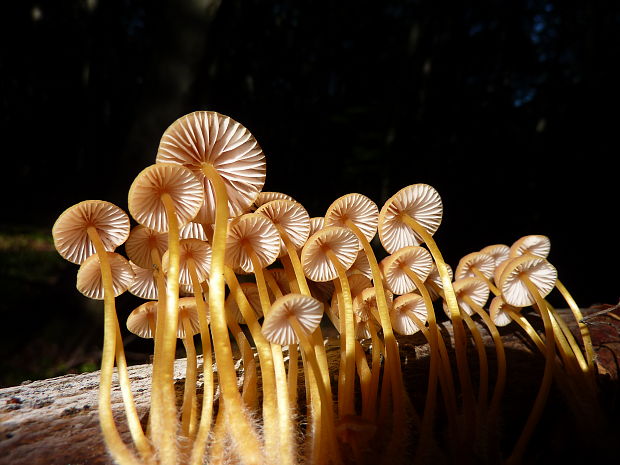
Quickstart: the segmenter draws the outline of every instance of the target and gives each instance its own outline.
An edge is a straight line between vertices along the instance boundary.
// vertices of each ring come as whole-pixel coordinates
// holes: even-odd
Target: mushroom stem
[[[369,392],[368,396],[367,413],[363,413],[364,418],[368,419],[369,421],[374,422],[377,414],[376,408],[377,400],[377,396],[379,388],[379,383],[381,371],[381,355],[385,350],[385,349],[378,335],[377,330],[372,322],[368,320],[367,325],[371,336],[372,352],[371,379]]]
[[[596,371],[594,360],[595,360],[595,355],[589,330],[587,324],[583,322],[583,316],[577,304],[567,289],[558,279],[556,282],[556,287],[560,293],[561,293],[572,312],[574,317],[577,322],[585,349],[587,365],[591,374],[594,375]]]
[[[588,367],[581,351],[565,322],[551,306],[548,302],[546,302],[554,332],[556,340],[556,345],[568,373],[575,376],[588,375]]]
[[[385,367],[391,379],[392,396],[393,400],[394,426],[393,428],[394,436],[401,438],[405,435],[404,396],[406,392],[404,388],[400,362],[400,357],[397,343],[393,331],[389,314],[389,309],[383,285],[383,278],[373,250],[369,242],[365,236],[352,220],[348,219],[345,222],[346,226],[354,233],[362,246],[370,265],[375,291],[377,306],[384,337],[386,354]]]
[[[478,406],[480,413],[480,420],[486,416],[488,400],[488,386],[489,382],[488,377],[488,363],[485,345],[479,330],[476,324],[466,312],[462,309],[461,314],[463,319],[468,327],[473,339],[478,354],[479,362],[479,381],[478,402]]]
[[[520,278],[527,288],[529,292],[535,300],[545,328],[545,363],[542,381],[531,411],[511,454],[507,460],[507,465],[513,465],[521,462],[523,454],[531,436],[539,420],[545,405],[552,383],[555,355],[555,338],[550,316],[545,302],[535,285],[531,282],[527,276],[523,275]]]
[[[497,378],[490,404],[489,411],[489,422],[494,425],[499,410],[500,403],[504,392],[506,379],[506,357],[503,342],[497,328],[485,310],[477,304],[467,295],[463,295],[462,299],[481,317],[493,339],[496,351],[497,361]]]
[[[276,453],[278,441],[278,426],[277,392],[274,367],[274,362],[270,344],[263,335],[255,312],[248,301],[240,286],[237,278],[233,270],[226,266],[224,270],[226,281],[244,319],[247,325],[256,346],[260,362],[263,393],[263,421],[265,449],[268,455]]]
[[[209,332],[208,312],[197,272],[191,257],[187,262],[193,287],[199,321],[203,358],[203,397],[201,413],[197,431],[194,436],[194,441],[189,463],[192,465],[197,465],[202,462],[208,437],[211,427],[213,412],[214,388],[214,379],[212,365],[212,351],[211,340]]]
[[[274,453],[279,449],[279,455],[275,456],[272,463],[292,464],[294,460],[293,428],[291,420],[288,386],[282,352],[282,346],[270,342],[275,378],[278,419],[280,440],[271,445],[266,443],[266,451],[268,455]],[[258,289],[263,314],[266,316],[270,313],[271,305],[263,270],[258,258],[252,248],[246,243],[244,248],[252,263]],[[273,449],[270,449],[271,446],[277,446]]]
[[[182,410],[181,431],[184,436],[191,439],[195,433],[197,421],[196,395],[197,365],[196,351],[193,338],[191,325],[186,315],[182,313],[181,317],[185,335],[183,339],[183,344],[185,348],[187,357],[186,374]]]
[[[211,329],[222,399],[226,406],[229,417],[236,419],[227,425],[233,438],[233,442],[236,446],[242,462],[249,464],[259,464],[262,458],[261,449],[255,430],[249,421],[243,409],[242,399],[237,387],[236,374],[224,308],[225,293],[224,269],[226,241],[229,215],[228,202],[228,195],[223,181],[214,166],[207,163],[202,163],[202,171],[214,188],[216,201],[214,230],[212,246],[212,258],[209,285],[209,306],[211,318]]]
[[[158,318],[156,324],[155,323],[154,340],[155,346],[160,347],[161,345],[161,339],[163,335],[162,327],[163,327],[166,302],[166,282],[164,278],[164,273],[162,267],[161,257],[157,248],[153,247],[151,250],[151,261],[155,269],[154,274],[155,272],[158,296],[158,303],[157,308]],[[160,357],[161,353],[154,350],[154,355],[153,365],[160,366],[161,362],[154,358],[155,356]],[[159,327],[159,331],[156,329]]]
[[[337,465],[342,464],[339,448],[336,442],[333,413],[331,409],[331,403],[327,397],[327,393],[323,385],[320,381],[321,375],[319,366],[310,338],[293,315],[288,320],[299,340],[301,348],[310,366],[310,371],[316,382],[315,385],[318,390],[321,401],[321,415],[325,421],[320,425],[325,432],[323,436],[326,442],[323,445],[330,453],[333,463]]]
[[[460,310],[445,261],[432,235],[427,232],[427,230],[411,217],[406,214],[402,214],[402,221],[421,237],[423,241],[427,246],[434,260],[443,285],[444,298],[449,310],[454,332],[454,347],[456,355],[457,369],[461,386],[463,393],[463,405],[465,420],[465,424],[469,425],[473,424],[474,415],[474,407],[475,401],[467,357],[466,349],[467,343]]]
[[[486,276],[479,270],[475,267],[473,265],[470,269],[473,274],[477,277],[484,281],[487,285],[492,293],[496,296],[500,296],[501,295],[501,291],[496,287],[492,280],[491,280]]]
[[[347,276],[335,253],[330,249],[326,249],[325,253],[337,271],[338,279],[341,289],[343,302],[344,320],[341,319],[341,328],[344,332],[345,340],[344,384],[343,389],[342,404],[342,408],[339,407],[340,416],[355,415],[354,397],[355,375],[355,326],[350,288]]]
[[[99,420],[105,443],[114,460],[121,465],[140,465],[140,462],[133,453],[124,443],[115,424],[111,404],[111,394],[115,355],[117,340],[117,328],[119,328],[115,305],[115,298],[111,268],[107,252],[95,228],[91,226],[87,230],[90,239],[93,243],[100,262],[102,281],[104,292],[104,337],[101,362],[99,394],[98,399]]]

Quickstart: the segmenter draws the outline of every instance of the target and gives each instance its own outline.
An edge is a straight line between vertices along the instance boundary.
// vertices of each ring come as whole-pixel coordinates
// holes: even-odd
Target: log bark
[[[18,386],[0,389],[0,464],[25,465],[107,465],[112,463],[100,436],[97,409],[99,372],[70,375],[36,381],[27,381]],[[512,326],[502,329],[502,336],[506,349],[509,368],[509,376],[502,414],[504,435],[509,435],[510,424],[522,425],[540,380],[543,358],[520,331]],[[399,338],[405,382],[415,407],[420,413],[423,407],[428,369],[428,347],[421,335]],[[138,365],[129,368],[132,389],[141,420],[146,424],[150,402],[150,387],[151,365]],[[566,431],[566,422],[574,423],[574,417],[567,420],[566,403],[558,401],[559,397],[551,400],[550,413],[545,420],[546,427],[552,428],[554,434],[573,434]],[[126,442],[131,443],[125,420],[121,394],[115,377],[114,390],[112,396],[114,414],[120,431]],[[175,365],[175,380],[180,401],[183,388],[185,360],[180,358]],[[337,367],[339,358],[338,342],[332,338],[326,343],[331,367]],[[491,376],[494,374],[495,351],[490,337],[484,328],[480,327],[487,346]],[[477,375],[477,353],[470,343],[468,354],[474,380]],[[441,327],[446,341],[451,340],[452,332],[450,322],[444,322]],[[617,373],[610,367],[601,368],[602,373]],[[607,435],[610,431],[595,431],[593,436]],[[617,381],[607,376],[614,387],[617,393]],[[595,346],[604,347],[600,341],[595,341]],[[533,447],[541,446],[534,439]],[[610,425],[606,424],[600,427],[607,430]],[[197,388],[201,389],[201,377]],[[597,447],[602,447],[597,439]]]

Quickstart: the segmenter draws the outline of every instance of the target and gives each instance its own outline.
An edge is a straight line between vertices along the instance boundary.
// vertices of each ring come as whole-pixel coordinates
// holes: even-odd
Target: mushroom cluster
[[[464,256],[454,270],[446,263],[433,236],[442,222],[443,206],[437,190],[426,184],[413,184],[398,191],[380,208],[364,194],[348,194],[332,202],[324,216],[311,218],[301,203],[284,193],[262,191],[266,174],[265,156],[253,135],[243,125],[217,112],[199,111],[180,117],[162,135],[155,162],[137,175],[128,192],[128,213],[106,201],[83,201],[62,213],[52,229],[56,248],[63,257],[78,265],[77,289],[90,298],[104,300],[104,333],[99,396],[99,418],[104,441],[115,462],[121,465],[226,463],[283,465],[306,464],[425,463],[438,456],[457,462],[479,459],[520,463],[541,416],[554,379],[565,391],[594,400],[596,396],[594,355],[590,336],[578,308],[547,258],[551,244],[545,235],[524,236],[511,245],[496,244]],[[514,321],[545,358],[540,387],[522,431],[509,449],[500,445],[499,420],[509,363],[498,328]],[[141,426],[131,389],[114,298],[127,290],[146,301],[130,314],[126,324],[131,332],[154,341],[151,400],[147,428]],[[428,343],[429,359],[424,402],[411,398],[402,373],[402,356],[397,337],[420,332]],[[111,397],[116,366],[132,443],[124,442],[112,415]],[[562,294],[580,327],[580,338],[573,335],[557,311],[544,299],[555,288]],[[182,401],[177,403],[173,371],[178,338],[188,356]],[[339,337],[339,359],[330,366],[323,333],[328,328]],[[438,309],[443,309],[453,328],[453,341],[440,331]],[[497,364],[490,365],[482,332],[487,331],[493,341]],[[538,314],[544,325],[544,333],[537,332],[531,320]],[[377,235],[383,249],[380,256],[372,242]],[[477,358],[467,357],[471,337]],[[115,251],[123,244],[126,257]]]

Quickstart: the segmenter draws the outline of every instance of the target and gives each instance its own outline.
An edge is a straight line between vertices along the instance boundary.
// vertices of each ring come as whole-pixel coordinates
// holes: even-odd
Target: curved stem
[[[521,279],[526,286],[530,294],[534,297],[545,328],[545,364],[542,381],[531,411],[520,435],[507,462],[510,465],[520,463],[527,444],[542,414],[551,386],[555,361],[555,342],[553,329],[550,316],[544,300],[540,295],[535,285],[525,276],[521,276]]]
[[[461,315],[456,297],[447,267],[442,255],[433,238],[421,225],[408,215],[404,214],[402,217],[402,221],[421,237],[433,257],[442,282],[444,299],[448,307],[453,326],[454,336],[454,347],[456,355],[457,369],[461,386],[463,393],[463,403],[465,423],[470,425],[474,423],[474,407],[475,401],[467,357],[466,349],[467,343]]]
[[[595,362],[595,354],[588,326],[583,321],[583,316],[578,306],[571,295],[563,284],[562,284],[559,279],[556,282],[556,287],[563,297],[571,310],[578,325],[584,346],[586,355],[586,359],[589,371],[594,375],[596,373]]]
[[[385,350],[381,342],[374,323],[369,320],[367,324],[371,337],[372,351],[371,380],[368,397],[367,412],[363,412],[363,416],[371,422],[375,421],[377,413],[377,397],[379,389],[379,385],[381,370],[381,354]]]
[[[237,322],[233,318],[228,318],[228,325],[233,336],[241,353],[243,364],[243,376],[244,374],[243,385],[242,398],[244,402],[249,408],[253,410],[257,409],[258,405],[257,374],[256,365],[253,352],[249,342],[243,331]]]
[[[111,404],[111,394],[115,354],[116,350],[118,321],[116,312],[112,273],[108,254],[95,228],[90,226],[87,231],[90,239],[93,243],[99,260],[104,291],[104,339],[103,343],[98,401],[99,420],[105,443],[114,460],[121,465],[139,465],[140,462],[133,453],[124,443],[115,424]]]
[[[244,412],[241,396],[237,386],[236,374],[226,320],[224,304],[225,300],[225,289],[224,272],[226,240],[229,214],[226,186],[215,168],[211,164],[203,163],[202,168],[203,172],[214,188],[216,201],[214,231],[212,245],[212,258],[209,283],[209,306],[211,318],[211,330],[221,392],[221,399],[226,405],[228,417],[234,420],[227,425],[242,462],[259,465],[262,459],[261,447],[255,430]]]
[[[193,260],[190,257],[187,262],[192,283],[199,321],[203,358],[203,398],[199,424],[196,433],[191,436],[195,438],[194,440],[189,463],[193,465],[197,465],[202,462],[208,437],[211,427],[213,412],[214,390],[214,380],[212,364],[212,351],[211,340],[209,330],[208,308],[204,299],[203,292]]]
[[[476,277],[484,281],[495,296],[499,296],[501,295],[501,291],[496,287],[492,280],[491,280],[484,275],[481,271],[474,267],[472,267],[471,270]]]
[[[478,405],[481,415],[480,421],[486,417],[488,402],[488,363],[485,345],[479,330],[475,323],[465,311],[462,311],[462,316],[469,329],[474,341],[474,344],[477,350],[479,361],[479,372],[480,372],[478,401]]]
[[[334,266],[338,274],[339,283],[342,290],[344,317],[343,325],[345,340],[344,384],[343,389],[342,404],[341,417],[348,415],[355,415],[354,396],[355,374],[355,326],[353,313],[351,293],[349,284],[345,269],[343,268],[334,252],[328,248],[325,253]]]

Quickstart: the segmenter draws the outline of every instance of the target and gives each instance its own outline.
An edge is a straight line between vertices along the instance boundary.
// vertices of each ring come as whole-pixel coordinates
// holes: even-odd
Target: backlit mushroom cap
[[[421,330],[408,315],[413,313],[421,322],[426,322],[427,318],[427,310],[423,299],[419,294],[413,293],[409,293],[398,297],[394,300],[392,308],[390,312],[390,317],[394,330],[400,334],[405,335],[411,335]]]
[[[104,291],[102,279],[100,262],[97,253],[87,258],[81,265],[77,274],[77,282],[76,287],[82,294],[92,299],[100,300],[104,300]],[[114,293],[115,297],[126,291],[134,278],[134,273],[127,259],[115,252],[108,252],[109,259],[112,275]]]
[[[373,314],[373,310],[377,310],[376,291],[374,287],[368,287],[357,293],[353,301],[353,310],[356,317],[359,321],[367,321],[372,320]],[[388,305],[389,308],[393,301],[393,295],[389,290],[385,290],[385,294]]]
[[[255,213],[263,215],[271,220],[278,230],[282,230],[288,237],[295,248],[298,249],[304,245],[310,234],[310,218],[305,208],[300,204],[294,201],[286,200],[274,200],[266,203],[257,209]],[[287,250],[283,241],[280,241],[280,256],[287,255]]]
[[[129,259],[136,265],[143,268],[152,269],[153,261],[152,262],[151,250],[156,249],[161,257],[167,249],[168,245],[168,234],[158,232],[141,225],[136,225],[131,231],[125,245],[125,250]]]
[[[349,269],[357,257],[359,240],[356,237],[349,229],[335,226],[326,227],[316,233],[309,238],[302,250],[301,257],[302,266],[305,274],[310,280],[320,282],[335,280],[338,276],[336,268],[326,254],[326,250],[331,250],[336,256],[341,265],[345,270]]]
[[[153,329],[155,328],[157,317],[157,311],[158,301],[149,301],[142,304],[133,310],[128,317],[126,324],[128,330],[142,338],[154,338],[154,333]]]
[[[310,218],[310,232],[309,234],[310,236],[317,232],[324,227],[324,217],[314,217]]]
[[[509,254],[511,258],[523,255],[528,254],[545,258],[549,255],[551,245],[549,238],[543,235],[528,235],[520,238],[511,245]]]
[[[189,258],[193,259],[198,277],[199,282],[205,281],[209,278],[209,274],[211,265],[211,247],[207,242],[196,239],[184,239],[179,242],[180,249],[179,260],[179,280],[180,284],[188,285],[192,284],[190,272],[187,262]],[[169,253],[167,250],[162,259],[162,266],[165,273],[167,274],[169,266]]]
[[[261,267],[265,268],[277,259],[280,251],[280,236],[273,222],[266,217],[262,215],[254,213],[249,213],[236,218],[229,223],[226,247],[226,263],[233,268],[239,267],[246,272],[250,273],[255,271],[250,256],[243,245],[246,244],[253,250]]]
[[[52,233],[55,247],[61,256],[72,263],[81,264],[87,258],[95,253],[95,248],[89,238],[87,230],[91,226],[95,227],[107,251],[113,251],[120,245],[126,241],[129,235],[130,227],[129,218],[123,210],[109,202],[97,200],[88,200],[79,203],[65,210],[57,219],[52,229]]]
[[[250,305],[256,314],[257,318],[261,318],[263,315],[258,288],[256,283],[250,282],[240,283],[240,287],[247,299]],[[226,299],[225,306],[229,318],[230,318],[240,324],[245,324],[245,320],[238,306],[234,295],[230,294]]]
[[[502,297],[506,303],[515,307],[523,307],[535,304],[535,299],[526,286],[522,277],[525,277],[531,281],[538,290],[539,294],[544,297],[550,293],[555,286],[557,278],[557,270],[544,258],[527,254],[510,259],[506,264],[499,281],[498,286],[502,293]]]
[[[325,226],[334,226],[347,227],[346,221],[351,220],[354,225],[360,230],[369,242],[373,239],[377,232],[378,216],[378,206],[371,200],[362,194],[352,193],[343,196],[334,201],[328,209],[324,217],[324,222]],[[359,249],[363,248],[360,243]]]
[[[143,299],[150,300],[158,300],[158,294],[157,283],[152,268],[143,268],[130,261],[130,265],[134,274],[134,278],[129,286],[128,291],[132,294]]]
[[[488,254],[492,256],[495,260],[496,266],[503,262],[509,258],[510,246],[503,244],[492,244],[481,249],[480,252]]]
[[[495,296],[491,301],[489,308],[489,313],[490,317],[495,325],[499,327],[506,326],[513,320],[505,310],[508,305],[504,301],[501,296]]]
[[[179,235],[181,239],[198,239],[202,241],[206,241],[208,240],[203,227],[201,224],[191,221],[180,228]]]
[[[364,250],[359,250],[357,257],[347,272],[347,275],[350,276],[354,274],[360,274],[372,280],[372,272],[369,260]]]
[[[161,199],[163,193],[169,194],[172,200],[180,227],[193,220],[203,202],[204,194],[200,181],[190,170],[179,165],[169,164],[155,164],[144,169],[134,180],[130,188],[128,196],[128,208],[133,218],[140,224],[159,232],[167,232],[169,228],[169,223],[164,204]]]
[[[509,261],[511,259],[507,259],[496,265],[493,276],[493,280],[496,285],[500,282],[501,274],[502,274],[505,267]]]
[[[281,345],[289,345],[297,343],[299,339],[289,321],[290,318],[295,318],[303,330],[309,335],[313,333],[320,323],[323,315],[322,304],[317,300],[312,297],[299,294],[289,294],[279,298],[274,301],[270,312],[265,318],[262,327],[262,332],[266,339],[273,343]]]
[[[295,201],[295,199],[289,195],[279,192],[261,191],[258,195],[256,199],[253,204],[254,210],[269,202],[275,200],[282,200]]]
[[[265,181],[266,166],[264,153],[249,130],[231,118],[212,111],[198,111],[186,115],[176,120],[164,133],[160,142],[156,159],[157,163],[174,163],[186,166],[200,179],[205,193],[204,201],[196,218],[197,222],[204,224],[215,224],[215,192],[211,183],[204,175],[202,170],[203,164],[212,165],[223,180],[227,191],[230,217],[238,216],[247,211],[262,189]]]
[[[385,258],[381,262],[381,266],[385,282],[387,286],[394,294],[401,295],[409,293],[417,288],[409,276],[405,273],[404,269],[407,268],[417,275],[419,279],[423,282],[427,279],[434,267],[431,254],[425,248],[418,246],[409,246],[400,249]]]
[[[486,282],[479,278],[471,277],[454,280],[453,284],[453,288],[460,306],[463,311],[471,316],[474,312],[470,305],[463,300],[463,296],[467,296],[476,304],[481,307],[485,305],[489,297],[490,290]],[[450,317],[450,311],[444,300],[443,307],[445,312],[448,317]]]
[[[191,336],[200,333],[200,326],[198,313],[195,298],[193,297],[184,297],[179,299],[179,318],[177,330],[177,338],[185,339],[186,337],[185,325],[182,324],[182,318],[188,318],[190,325]],[[207,312],[207,321],[209,321],[209,315]]]
[[[440,295],[435,289],[435,287],[443,291],[443,283],[440,276],[436,265],[433,265],[433,268],[425,281],[425,284],[428,283],[433,285],[426,286],[432,299],[434,300],[440,297]],[[453,278],[453,272],[451,267],[447,263],[446,266],[450,280],[454,279]]]
[[[491,255],[480,252],[474,252],[468,254],[461,258],[455,270],[455,276],[457,280],[469,277],[474,277],[477,275],[471,270],[474,268],[484,275],[488,279],[492,278],[496,265],[495,260]]]
[[[425,229],[431,235],[435,233],[441,223],[443,212],[443,206],[440,196],[434,188],[426,184],[414,184],[401,189],[386,202],[380,211],[378,227],[379,237],[383,246],[388,253],[392,253],[403,247],[414,245],[419,245],[424,241],[402,221],[401,215],[406,214],[412,218]]]

